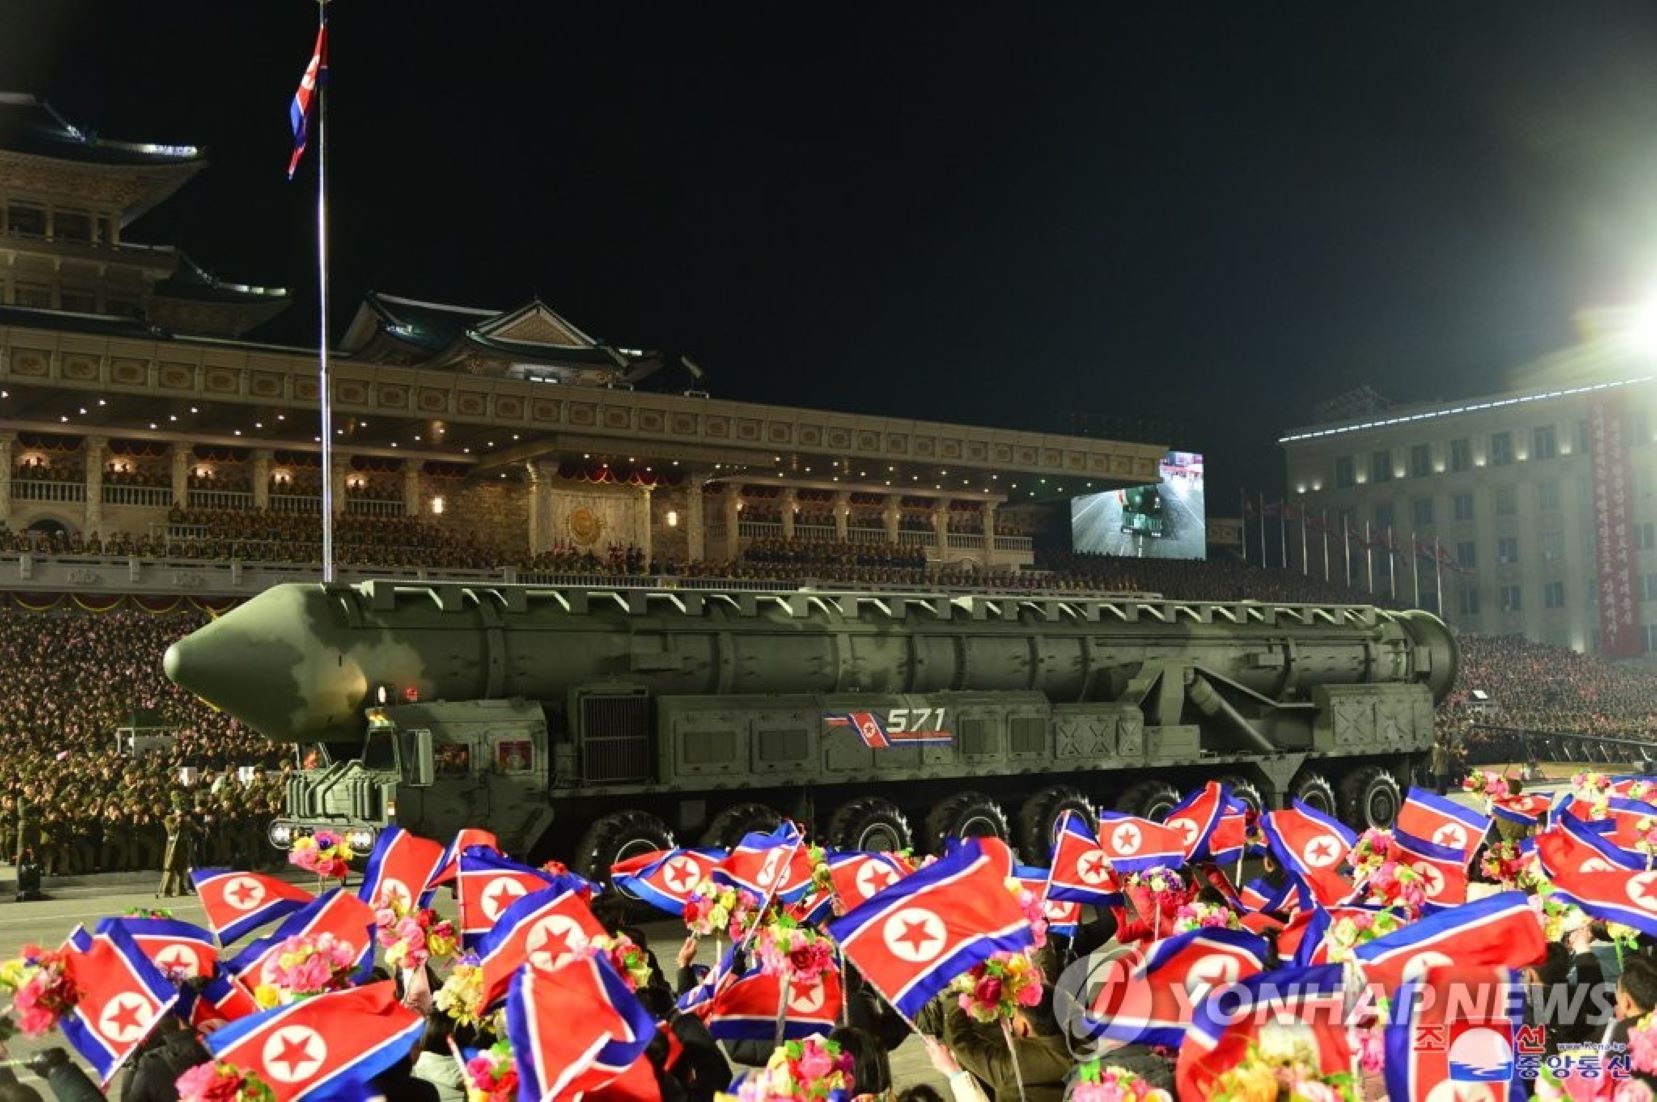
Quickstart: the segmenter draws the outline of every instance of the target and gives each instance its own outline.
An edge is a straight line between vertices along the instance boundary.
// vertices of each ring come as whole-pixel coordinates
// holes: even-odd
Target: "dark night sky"
[[[1657,269],[1657,4],[1312,5],[1268,4],[775,5],[338,0],[333,9],[330,156],[337,325],[366,288],[503,309],[538,295],[588,331],[621,343],[688,351],[709,370],[717,396],[1027,428],[1061,429],[1070,411],[1181,422],[1180,444],[1209,452],[1213,500],[1282,478],[1275,433],[1308,418],[1309,402],[1366,382],[1399,401],[1499,389],[1512,367],[1571,342],[1576,308],[1644,296]],[[303,343],[314,323],[313,164],[286,185],[287,106],[312,42],[315,8],[301,0],[0,1],[0,86],[43,93],[77,124],[117,138],[206,144],[213,165],[169,204],[131,228],[134,239],[177,243],[225,278],[306,288],[298,306],[261,336]]]

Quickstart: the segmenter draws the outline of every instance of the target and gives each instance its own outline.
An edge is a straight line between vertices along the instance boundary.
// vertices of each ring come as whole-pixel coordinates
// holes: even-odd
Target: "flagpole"
[[[1443,554],[1441,543],[1439,539],[1435,536],[1435,578],[1437,605],[1436,614],[1442,618],[1446,617],[1443,601],[1442,588],[1442,575],[1444,567],[1442,558]]]
[[[1266,526],[1265,522],[1266,516],[1264,512],[1264,496],[1263,491],[1258,494],[1260,527],[1260,566],[1264,570],[1267,566]]]
[[[1246,496],[1246,488],[1240,487],[1240,513],[1242,529],[1242,553],[1244,565],[1248,563],[1247,503]]]
[[[1419,562],[1419,553],[1415,530],[1411,529],[1410,533],[1412,560],[1412,586],[1413,594],[1412,607],[1420,609]]]
[[[1326,583],[1330,582],[1330,557],[1328,543],[1328,512],[1327,507],[1323,512],[1323,530],[1322,534],[1324,577]]]
[[[322,562],[323,582],[334,581],[333,530],[334,522],[333,479],[333,435],[329,370],[329,343],[326,172],[326,101],[327,73],[326,45],[317,78],[317,149],[318,155],[317,228],[319,283],[319,389],[321,452]],[[319,32],[326,26],[326,0],[318,0]]]
[[[1305,510],[1303,506],[1301,513],[1298,518],[1301,529],[1301,552],[1303,572],[1303,576],[1309,576],[1309,567],[1306,519]]]
[[[1343,544],[1345,556],[1345,571],[1343,579],[1343,586],[1349,589],[1352,585],[1352,566],[1351,543],[1352,532],[1350,522],[1346,515],[1342,513],[1343,533]]]
[[[1373,551],[1370,521],[1366,520],[1364,534],[1366,581],[1367,589],[1370,595],[1374,595]]]
[[[1288,551],[1286,528],[1286,512],[1287,502],[1284,498],[1280,503],[1279,513],[1280,529],[1280,555],[1281,569],[1286,571],[1288,567]]]

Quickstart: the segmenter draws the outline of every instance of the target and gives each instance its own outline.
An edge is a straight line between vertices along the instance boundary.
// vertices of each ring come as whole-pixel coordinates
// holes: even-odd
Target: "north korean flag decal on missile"
[[[829,728],[850,728],[856,731],[866,746],[873,749],[891,748],[895,746],[924,744],[945,745],[953,743],[953,735],[945,726],[946,709],[941,707],[890,708],[884,712],[871,711],[833,712],[826,714],[825,721]]]

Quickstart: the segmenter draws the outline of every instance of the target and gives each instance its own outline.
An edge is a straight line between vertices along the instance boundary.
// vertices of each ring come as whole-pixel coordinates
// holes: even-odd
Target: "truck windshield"
[[[364,767],[373,770],[395,770],[397,766],[397,756],[395,732],[389,728],[378,730],[369,730],[361,758]]]

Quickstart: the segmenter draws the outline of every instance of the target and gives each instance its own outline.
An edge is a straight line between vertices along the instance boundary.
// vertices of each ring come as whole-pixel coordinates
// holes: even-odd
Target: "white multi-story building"
[[[1425,406],[1392,409],[1347,421],[1295,429],[1283,435],[1290,514],[1308,518],[1307,568],[1321,576],[1324,559],[1318,528],[1327,516],[1330,571],[1338,579],[1347,562],[1341,531],[1370,532],[1376,545],[1389,529],[1398,551],[1391,568],[1397,599],[1435,610],[1441,580],[1445,618],[1458,627],[1493,634],[1520,633],[1530,639],[1590,651],[1601,650],[1601,608],[1620,608],[1645,651],[1657,650],[1657,377],[1633,371],[1586,385],[1516,392]],[[1602,602],[1602,555],[1627,564],[1627,589],[1609,585]],[[1389,588],[1387,553],[1372,545],[1373,583],[1378,595]],[[1370,585],[1365,547],[1351,539],[1353,585]],[[1454,564],[1437,579],[1431,557],[1412,553],[1412,538],[1419,547],[1441,549]],[[1299,519],[1288,521],[1287,554],[1294,568],[1301,564]],[[1626,442],[1625,476],[1616,477],[1615,438],[1619,431]],[[1608,439],[1598,464],[1594,442]],[[1624,488],[1618,513],[1617,485]]]

